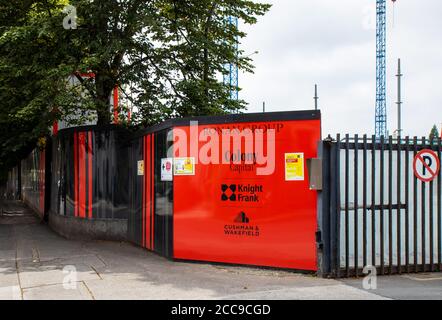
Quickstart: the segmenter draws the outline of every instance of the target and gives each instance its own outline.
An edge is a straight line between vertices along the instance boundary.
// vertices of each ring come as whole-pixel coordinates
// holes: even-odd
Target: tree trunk
[[[97,92],[95,104],[97,113],[97,125],[107,125],[111,123],[111,108],[110,99],[113,88],[112,83],[108,77],[104,76],[97,72],[95,80],[96,82],[96,92]]]

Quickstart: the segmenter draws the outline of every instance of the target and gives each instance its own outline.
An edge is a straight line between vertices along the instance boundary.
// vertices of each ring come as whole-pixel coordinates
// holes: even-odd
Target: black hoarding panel
[[[54,214],[85,219],[127,219],[129,198],[128,183],[129,161],[127,131],[111,126],[109,127],[89,127],[61,130],[53,142],[53,159],[51,209]]]
[[[128,229],[128,240],[138,245],[143,246],[143,240],[142,228],[143,224],[143,213],[144,173],[144,140],[142,137],[131,142],[129,154],[129,188],[128,186],[130,206],[129,204]]]
[[[171,146],[173,142],[169,135],[173,134],[173,130],[164,130],[154,134],[154,181],[155,179],[154,188],[154,209],[154,251],[164,256],[171,258],[173,257],[173,182],[167,181],[162,181],[161,176],[161,169],[162,161],[160,160],[168,157],[167,151]]]

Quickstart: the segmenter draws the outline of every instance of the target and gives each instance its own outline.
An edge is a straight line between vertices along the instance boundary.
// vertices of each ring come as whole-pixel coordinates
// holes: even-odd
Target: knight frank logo
[[[257,203],[260,201],[260,197],[263,192],[263,186],[258,184],[232,184],[230,185],[226,184],[222,184],[221,187],[222,194],[221,195],[221,200],[224,202],[230,201],[231,202],[240,202]]]
[[[235,201],[237,200],[236,195],[237,186],[233,184],[229,186],[225,184],[222,184],[221,187],[222,194],[221,199],[223,201]]]

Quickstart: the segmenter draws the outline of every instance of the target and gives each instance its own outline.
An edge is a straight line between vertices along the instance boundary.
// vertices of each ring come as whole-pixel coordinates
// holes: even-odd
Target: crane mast
[[[386,0],[377,0],[376,7],[377,14],[376,25],[376,100],[375,123],[375,134],[378,138],[388,135],[387,126],[386,90]]]
[[[238,86],[239,80],[238,69],[238,65],[235,63],[225,64],[226,73],[223,78],[224,84],[230,87],[230,100],[239,100]],[[232,25],[238,28],[238,18],[230,16],[227,19],[228,25]],[[236,55],[238,54],[239,46],[237,38],[233,45],[235,49]]]

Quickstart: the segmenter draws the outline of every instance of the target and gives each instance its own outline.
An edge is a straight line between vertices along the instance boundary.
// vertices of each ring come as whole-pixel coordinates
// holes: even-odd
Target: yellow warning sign
[[[174,158],[174,175],[180,176],[181,175],[195,175],[195,158],[189,157],[185,157],[187,158]]]
[[[305,180],[304,171],[304,153],[286,153],[285,156],[285,180],[288,181],[303,181]]]
[[[138,161],[137,166],[138,177],[139,176],[143,176],[144,174],[144,162],[145,161],[142,160]]]

